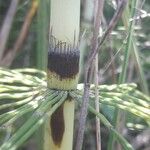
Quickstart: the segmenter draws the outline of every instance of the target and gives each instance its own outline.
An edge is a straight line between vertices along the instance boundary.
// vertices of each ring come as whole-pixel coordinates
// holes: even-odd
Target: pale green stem
[[[50,27],[51,35],[49,36],[52,36],[57,40],[63,43],[66,42],[67,45],[71,45],[72,47],[76,47],[78,46],[79,34],[80,8],[80,0],[51,0],[50,17]],[[58,150],[71,150],[73,146],[73,141],[74,111],[74,100],[70,100],[70,102],[67,98],[63,106],[64,125],[65,130],[63,134],[63,136],[60,142],[60,146],[57,145],[52,137],[50,124],[51,118],[46,121],[50,122],[45,127],[44,150],[51,150],[49,149]],[[75,83],[75,87],[76,89],[77,77],[74,82],[74,79],[69,79],[67,84],[65,80],[59,80],[54,83],[53,81],[53,85],[54,84],[58,83],[57,89],[62,89],[58,86],[62,83],[64,88],[64,90],[66,90],[64,85],[68,85],[73,82]],[[51,132],[46,132],[46,128],[50,131]],[[48,87],[49,85],[49,81],[52,79],[48,79]]]

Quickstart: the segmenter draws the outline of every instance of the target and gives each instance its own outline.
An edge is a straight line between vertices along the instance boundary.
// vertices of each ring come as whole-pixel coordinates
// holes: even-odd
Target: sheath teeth
[[[61,53],[65,54],[63,53],[68,54],[72,54],[77,53],[79,55],[78,43],[76,47],[75,44],[72,45],[66,42],[64,42],[60,41],[53,36],[51,34],[50,38],[49,51],[48,50],[49,53],[53,52],[63,54]]]
[[[56,39],[55,37],[51,36],[49,49],[48,52],[48,83],[50,88],[53,88],[58,89],[57,85],[62,85],[62,86],[58,88],[62,89],[75,89],[78,81],[79,71],[79,61],[80,55],[79,51],[78,46],[71,46],[73,45],[66,43],[68,42],[63,42]]]

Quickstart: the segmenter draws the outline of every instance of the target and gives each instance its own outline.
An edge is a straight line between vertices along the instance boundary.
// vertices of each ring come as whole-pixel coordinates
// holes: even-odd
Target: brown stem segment
[[[50,123],[52,138],[56,146],[57,145],[59,148],[61,145],[61,144],[65,128],[64,120],[63,107],[64,109],[63,104],[61,107],[60,105],[60,109],[59,107],[51,117]]]

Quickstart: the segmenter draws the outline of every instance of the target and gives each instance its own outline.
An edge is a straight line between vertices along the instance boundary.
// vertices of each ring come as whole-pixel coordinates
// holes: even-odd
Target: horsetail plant
[[[84,84],[78,84],[79,68],[79,57],[80,55],[78,46],[80,11],[80,0],[51,0],[50,25],[50,36],[49,41],[50,45],[48,51],[47,75],[45,72],[34,69],[12,69],[14,70],[0,68],[0,110],[2,110],[0,116],[0,136],[5,137],[0,139],[1,146],[0,147],[1,150],[17,150],[33,133],[37,132],[40,126],[44,124],[44,129],[43,150],[69,150],[73,149],[73,138],[74,112],[75,102],[80,105],[81,105],[84,92]],[[114,108],[118,108],[133,114],[135,116],[141,117],[149,126],[150,124],[150,110],[149,112],[150,104],[150,98],[137,90],[135,84],[123,84],[115,85],[101,85],[96,87],[100,93],[97,98],[100,105],[108,105]],[[126,150],[134,150],[128,142],[121,134],[119,134],[103,114],[95,110],[94,106],[95,94],[95,85],[91,85],[90,88],[88,110],[100,119],[103,124],[108,128],[108,130],[114,134],[116,139],[122,146]],[[22,124],[15,127],[20,118],[26,114],[30,114],[29,117]]]
[[[80,0],[51,0],[50,24],[50,46],[48,52],[48,69],[47,73],[48,81],[48,88],[53,89],[70,91],[71,90],[75,90],[77,86],[79,74],[79,54],[78,43],[79,31],[80,9]],[[66,100],[62,106],[53,114],[46,124],[45,130],[44,143],[44,150],[51,150],[49,149],[58,150],[71,150],[73,145],[72,146],[73,140],[74,116],[74,108],[75,104],[73,99],[68,95]],[[51,132],[47,132],[47,128],[49,131]]]

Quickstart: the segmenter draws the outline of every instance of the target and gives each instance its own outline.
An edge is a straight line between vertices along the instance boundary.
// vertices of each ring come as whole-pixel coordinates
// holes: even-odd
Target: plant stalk
[[[48,87],[60,90],[71,90],[76,89],[78,81],[79,71],[79,58],[78,43],[79,31],[80,9],[80,0],[51,0],[50,23],[50,45],[48,55]],[[56,111],[47,122],[45,127],[44,146],[44,150],[71,150],[73,146],[73,139],[74,117],[74,110],[75,104],[73,99],[69,95],[63,105],[56,110]]]

